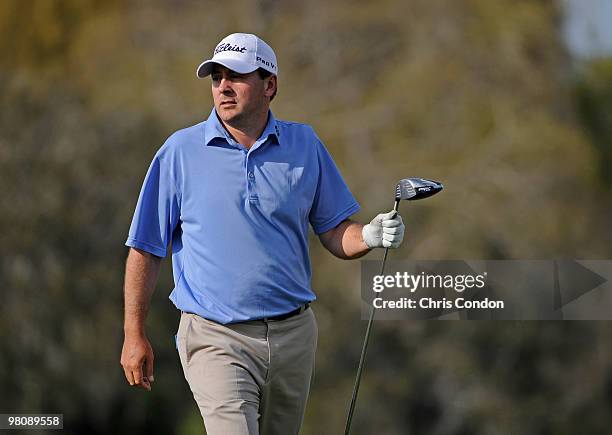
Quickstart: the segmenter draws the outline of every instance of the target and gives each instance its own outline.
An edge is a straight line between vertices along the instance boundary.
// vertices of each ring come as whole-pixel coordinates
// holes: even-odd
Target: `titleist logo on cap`
[[[243,46],[242,47],[238,45],[233,45],[229,43],[221,43],[216,47],[214,51],[214,55],[215,55],[221,52],[227,51],[231,51],[243,53],[247,50],[247,48]]]

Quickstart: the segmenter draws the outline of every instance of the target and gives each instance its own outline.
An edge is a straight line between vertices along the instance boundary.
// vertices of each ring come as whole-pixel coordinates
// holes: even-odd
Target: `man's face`
[[[211,74],[212,82],[212,92],[215,108],[220,118],[225,122],[231,125],[238,125],[248,123],[252,117],[262,113],[267,113],[269,105],[270,90],[269,89],[269,79],[263,80],[256,71],[246,74],[240,74],[218,64],[214,66]]]

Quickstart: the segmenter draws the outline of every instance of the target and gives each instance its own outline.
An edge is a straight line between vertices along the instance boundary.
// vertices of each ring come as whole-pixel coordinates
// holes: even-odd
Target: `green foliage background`
[[[364,222],[389,206],[396,179],[416,175],[443,181],[445,193],[425,203],[403,208],[407,242],[392,257],[410,259],[477,259],[610,258],[612,233],[609,229],[612,179],[612,63],[608,58],[578,64],[567,55],[560,35],[561,10],[551,1],[432,0],[330,1],[263,0],[246,2],[75,0],[4,0],[0,6],[0,229],[0,412],[63,412],[67,434],[201,434],[201,419],[182,374],[173,341],[179,315],[166,298],[172,288],[170,262],[166,260],[148,320],[148,333],[156,353],[156,382],[152,394],[129,389],[118,364],[122,340],[122,285],[126,235],[144,174],[152,156],[171,131],[199,122],[212,108],[208,80],[195,80],[195,67],[224,35],[235,31],[256,32],[276,48],[280,67],[279,93],[272,106],[276,117],[311,123],[331,151],[363,209],[356,218]],[[612,395],[612,333],[605,322],[423,322],[377,322],[353,427],[353,434],[597,434],[607,432]],[[302,434],[340,433],[343,427],[365,324],[359,320],[359,263],[336,260],[313,237],[311,246],[320,333],[316,377]]]

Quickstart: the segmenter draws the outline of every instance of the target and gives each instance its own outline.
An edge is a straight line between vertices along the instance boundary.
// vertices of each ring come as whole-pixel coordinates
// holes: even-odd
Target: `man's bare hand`
[[[121,358],[121,364],[124,370],[125,376],[130,385],[142,388],[151,391],[151,384],[154,380],[153,372],[154,362],[154,357],[152,348],[146,336],[139,334],[126,334],[124,340]]]

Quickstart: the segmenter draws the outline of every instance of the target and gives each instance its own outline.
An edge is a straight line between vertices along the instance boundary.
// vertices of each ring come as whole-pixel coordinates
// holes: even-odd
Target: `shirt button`
[[[254,180],[255,177],[253,172],[248,172],[248,177],[250,180]]]

